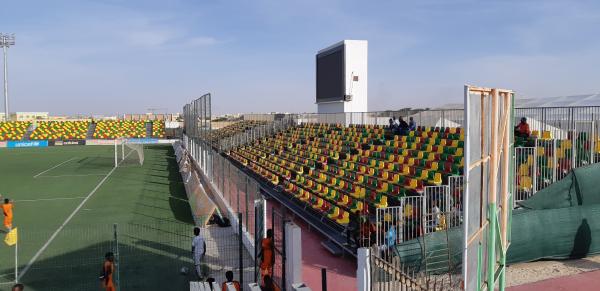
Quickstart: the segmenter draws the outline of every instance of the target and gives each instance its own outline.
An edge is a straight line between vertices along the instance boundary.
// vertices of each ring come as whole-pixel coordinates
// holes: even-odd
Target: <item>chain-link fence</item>
[[[200,278],[196,273],[191,250],[194,225],[165,221],[164,222],[116,224],[70,225],[57,231],[56,230],[19,228],[17,267],[19,274],[19,282],[24,283],[28,290],[99,290],[102,284],[101,277],[106,253],[110,252],[114,254],[114,271],[112,278],[117,290],[184,290],[189,288],[189,281],[198,281],[211,277],[218,282],[225,282],[225,271],[232,270],[237,281],[253,281],[254,271],[254,261],[250,253],[246,251],[238,231],[233,227],[221,227],[214,225],[200,228],[200,234],[206,243],[206,254],[202,262]],[[14,262],[6,262],[0,270],[11,282],[0,285],[0,290],[9,290],[14,281]]]

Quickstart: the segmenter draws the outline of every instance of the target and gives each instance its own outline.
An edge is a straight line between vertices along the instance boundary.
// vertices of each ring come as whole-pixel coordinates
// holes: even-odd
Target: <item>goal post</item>
[[[115,139],[115,167],[122,165],[137,165],[142,166],[144,162],[144,144],[133,141],[126,139]]]

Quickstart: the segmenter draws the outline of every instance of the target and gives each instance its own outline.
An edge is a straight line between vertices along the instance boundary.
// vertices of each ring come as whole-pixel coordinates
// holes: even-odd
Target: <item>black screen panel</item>
[[[344,100],[345,89],[344,66],[344,53],[343,46],[328,51],[317,55],[316,66],[317,67],[316,90],[317,102],[332,101],[337,101]]]

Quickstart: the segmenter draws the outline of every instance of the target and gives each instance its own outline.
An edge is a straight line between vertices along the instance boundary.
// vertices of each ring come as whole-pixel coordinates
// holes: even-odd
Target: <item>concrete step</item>
[[[146,129],[146,137],[152,137],[152,122],[147,122],[145,123]]]
[[[88,127],[88,129],[86,135],[86,139],[92,139],[95,131],[96,125],[96,123],[92,122]]]
[[[344,251],[343,249],[339,247],[339,245],[330,240],[326,240],[328,241],[322,241],[321,244],[323,247],[333,255],[338,257],[343,255]]]
[[[23,136],[22,140],[30,140],[31,135],[33,131],[37,128],[37,125],[34,123],[32,123],[28,128],[26,132]]]

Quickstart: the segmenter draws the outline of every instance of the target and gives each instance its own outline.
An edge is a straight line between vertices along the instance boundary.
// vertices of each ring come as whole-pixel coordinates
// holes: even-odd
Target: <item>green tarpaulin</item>
[[[557,259],[578,258],[593,254],[600,253],[600,163],[576,169],[562,180],[538,192],[528,200],[517,204],[524,208],[513,210],[512,225],[512,241],[508,250],[507,259],[507,264],[545,259]],[[424,265],[424,260],[421,255],[415,256],[414,251],[415,245],[425,243],[428,256],[445,247],[446,241],[446,232],[437,232],[426,235],[425,239],[408,241],[398,245],[398,254],[403,262],[413,265],[418,264]],[[458,267],[462,258],[463,232],[461,227],[448,230],[448,238],[451,255],[451,265]]]

